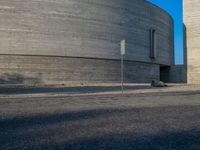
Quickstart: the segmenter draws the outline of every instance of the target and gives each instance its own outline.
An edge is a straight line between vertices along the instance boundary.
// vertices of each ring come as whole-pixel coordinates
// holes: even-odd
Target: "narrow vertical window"
[[[150,58],[155,59],[156,57],[156,30],[154,29],[150,29]]]

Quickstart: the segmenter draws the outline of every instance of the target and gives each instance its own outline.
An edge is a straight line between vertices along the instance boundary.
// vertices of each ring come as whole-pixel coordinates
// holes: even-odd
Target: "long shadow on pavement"
[[[112,92],[119,91],[121,90],[121,86],[81,86],[77,87],[55,87],[57,88],[49,87],[26,87],[8,88],[0,88],[0,94],[27,94],[44,93],[66,93],[73,94],[90,93],[107,92]],[[138,85],[134,86],[124,86],[124,90],[135,90],[146,89],[150,89],[153,87],[148,86]]]
[[[23,149],[40,150],[94,150],[140,150],[200,150],[200,123],[199,118],[200,110],[200,106],[164,106],[162,107],[146,108],[106,109],[88,110],[62,113],[31,116],[23,117],[0,119],[0,149],[5,150],[14,149],[19,150]]]

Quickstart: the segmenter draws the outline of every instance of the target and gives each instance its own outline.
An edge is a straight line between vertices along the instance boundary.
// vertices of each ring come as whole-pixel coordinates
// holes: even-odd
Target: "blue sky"
[[[174,18],[175,32],[175,58],[176,64],[182,64],[183,62],[183,30],[182,25],[183,21],[182,12],[182,0],[148,0],[151,2],[162,8],[168,12],[169,12],[172,17]]]

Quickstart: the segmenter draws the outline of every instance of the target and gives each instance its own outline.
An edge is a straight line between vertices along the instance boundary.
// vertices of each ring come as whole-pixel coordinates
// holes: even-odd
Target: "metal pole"
[[[123,95],[124,91],[124,57],[125,53],[126,49],[125,51],[126,47],[125,43],[126,45],[125,40],[125,39],[123,40],[121,40],[121,90]]]
[[[121,54],[121,90],[123,95],[124,91],[124,74],[123,61],[123,56],[125,55]]]

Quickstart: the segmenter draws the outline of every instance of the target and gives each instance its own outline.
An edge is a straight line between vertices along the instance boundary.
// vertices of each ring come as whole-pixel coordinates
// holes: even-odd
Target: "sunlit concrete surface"
[[[17,96],[38,96],[36,95],[45,96],[51,96],[55,95],[55,96],[59,95],[66,96],[70,96],[91,95],[112,94],[117,94],[121,93],[121,83],[102,83],[94,84],[88,83],[90,84],[81,84],[53,85],[39,85],[35,86],[13,85],[0,85],[0,96],[10,97]],[[151,87],[150,84],[134,84],[124,83],[123,85],[124,93],[128,94],[149,93],[163,92],[186,91],[197,91],[199,86],[190,86],[186,84],[168,84],[167,83],[168,87],[162,88]]]
[[[200,4],[198,0],[183,0],[184,4],[184,13],[185,41],[185,49],[186,53],[185,54],[187,69],[187,73],[188,83],[191,84],[200,84],[200,42]]]

